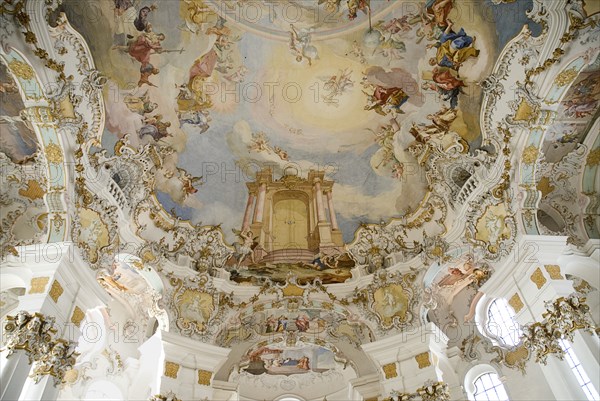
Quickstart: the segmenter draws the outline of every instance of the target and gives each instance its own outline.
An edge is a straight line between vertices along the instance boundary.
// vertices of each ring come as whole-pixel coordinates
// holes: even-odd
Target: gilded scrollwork
[[[448,384],[442,382],[438,382],[431,380],[425,382],[423,386],[418,388],[412,393],[402,393],[394,390],[390,392],[390,396],[382,400],[384,401],[450,401],[450,392]]]
[[[485,196],[477,202],[471,202],[469,210],[467,212],[467,220],[466,237],[468,241],[481,251],[484,257],[489,260],[497,260],[504,256],[508,255],[514,245],[517,233],[516,223],[512,212],[510,206],[503,201],[499,201],[492,196]]]
[[[6,339],[5,348],[8,349],[8,355],[12,354],[17,350],[24,350],[27,354],[30,361],[39,360],[46,351],[45,346],[51,343],[57,331],[54,326],[55,322],[54,317],[49,317],[39,313],[35,313],[31,314],[26,311],[20,311],[14,316],[8,316],[4,328],[6,335]]]
[[[78,354],[75,350],[77,343],[63,339],[59,339],[44,345],[44,352],[37,361],[31,376],[37,384],[45,375],[49,375],[53,377],[55,386],[65,382],[64,378],[67,371],[71,370],[75,364]]]
[[[394,273],[388,273],[384,271],[379,272],[374,275],[373,282],[367,286],[355,292],[353,302],[363,308],[367,317],[376,321],[381,329],[385,331],[392,329],[392,328],[401,329],[415,323],[416,315],[417,317],[416,308],[421,300],[421,294],[416,284],[416,280],[418,275],[417,271],[412,270],[403,274],[398,272]]]
[[[217,325],[222,321],[225,311],[222,305],[228,303],[230,298],[229,296],[221,293],[214,287],[211,277],[205,272],[197,276],[194,276],[183,279],[170,275],[170,285],[174,287],[171,293],[169,302],[171,312],[176,326],[182,334],[189,335],[207,336],[213,334],[217,329]]]
[[[572,342],[574,338],[574,332],[577,330],[585,330],[592,334],[600,331],[591,319],[589,315],[589,307],[585,302],[586,298],[579,294],[575,293],[567,297],[561,297],[551,302],[546,303],[547,311],[542,315],[544,320],[540,322],[536,322],[524,328],[524,345],[535,354],[535,358],[537,363],[547,364],[547,359],[549,355],[553,355],[563,360],[565,353],[559,342],[562,337]]]
[[[181,401],[173,392],[169,392],[164,395],[158,394],[152,396],[147,400],[150,401]]]

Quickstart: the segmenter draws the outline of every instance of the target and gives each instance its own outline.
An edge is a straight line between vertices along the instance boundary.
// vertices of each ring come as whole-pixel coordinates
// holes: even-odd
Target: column
[[[316,197],[317,211],[318,222],[326,222],[326,216],[323,201],[321,186],[320,181],[319,179],[315,179],[314,184],[315,193]]]
[[[243,220],[242,229],[242,231],[250,227],[250,221],[252,214],[252,207],[254,203],[255,197],[254,193],[249,193],[245,212]]]
[[[313,185],[312,192],[313,195],[312,200],[312,207],[313,217],[314,227],[316,228],[318,225],[318,217],[317,206],[316,191],[314,186]]]
[[[170,391],[176,394],[178,398],[183,400],[218,399],[215,395],[215,381],[227,379],[217,375],[222,367],[226,362],[231,350],[213,345],[200,342],[178,334],[162,331],[161,336],[161,344],[164,360],[158,369],[162,371],[162,376],[159,382],[159,394],[164,394]],[[144,375],[146,382],[148,376]]]
[[[332,191],[330,190],[325,191],[327,199],[330,216],[330,221],[332,225],[332,229],[335,230],[339,230],[339,229],[335,212],[333,204],[332,195]]]
[[[256,205],[254,212],[253,222],[256,223],[262,223],[263,216],[264,210],[264,205],[266,193],[266,183],[262,182],[261,184],[260,182],[258,197]]]
[[[13,327],[7,334],[8,343],[7,350],[2,353],[0,395],[0,399],[29,400],[49,400],[56,399],[58,392],[57,384],[62,378],[64,374],[75,362],[72,352],[80,335],[80,326],[88,309],[107,304],[110,300],[109,296],[96,281],[94,272],[89,269],[72,243],[48,243],[17,248],[19,255],[6,258],[5,266],[18,274],[27,285],[25,294],[19,297],[19,303],[14,314]],[[13,354],[9,356],[9,350],[14,350]]]
[[[374,342],[361,345],[362,349],[376,362],[380,369],[380,380],[383,398],[390,396],[393,392],[404,393],[414,393],[429,380],[436,382],[442,381],[442,371],[444,366],[449,366],[449,361],[446,353],[448,338],[435,324],[429,323],[423,326],[413,327],[406,331]],[[456,393],[460,386],[457,377],[452,377],[444,373],[444,381],[450,388],[451,392]]]

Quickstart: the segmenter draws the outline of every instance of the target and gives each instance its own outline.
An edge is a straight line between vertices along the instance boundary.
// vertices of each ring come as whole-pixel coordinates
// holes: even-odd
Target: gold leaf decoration
[[[419,369],[423,369],[427,367],[431,366],[431,360],[430,362],[429,352],[424,352],[415,356],[415,360],[417,361]]]
[[[14,75],[23,80],[31,80],[34,76],[34,71],[31,66],[25,63],[18,60],[12,60],[8,65],[9,69],[11,70]]]
[[[397,377],[396,363],[391,363],[383,366],[383,369],[385,376],[386,379],[389,379]]]
[[[549,194],[555,190],[555,186],[551,185],[549,177],[542,177],[538,183],[537,185],[537,189],[542,192],[542,197],[546,197]]]
[[[559,87],[563,87],[568,85],[573,82],[578,75],[579,73],[575,67],[566,70],[559,73],[555,79],[555,84]]]
[[[27,188],[21,188],[18,192],[18,194],[31,200],[42,199],[45,194],[44,190],[37,181],[33,180],[29,180],[27,183]]]
[[[45,291],[46,286],[49,281],[49,277],[36,277],[31,279],[30,285],[29,294],[33,294],[44,293]]]
[[[177,378],[178,371],[180,366],[174,362],[170,362],[166,361],[165,364],[164,376],[169,377],[175,379]]]
[[[560,266],[556,265],[545,265],[545,268],[549,275],[552,280],[562,280],[565,278],[561,275]]]
[[[524,149],[522,156],[522,162],[526,164],[533,164],[537,161],[539,152],[537,148],[533,145],[530,145]]]
[[[589,153],[586,159],[586,165],[591,166],[596,166],[600,164],[600,148],[596,148]]]
[[[212,373],[211,371],[203,370],[198,370],[198,384],[208,386],[210,386],[210,382],[212,377]]]
[[[62,287],[58,281],[54,280],[51,287],[49,294],[55,303],[57,303],[60,296],[61,296],[64,291]]]
[[[52,142],[50,144],[46,145],[45,150],[47,160],[51,163],[56,164],[61,164],[63,161],[63,156],[62,149],[56,144]]]
[[[538,267],[531,276],[530,278],[536,285],[539,291],[542,287],[547,281],[542,272],[540,268]]]
[[[508,302],[510,306],[514,309],[515,313],[517,313],[521,311],[524,306],[524,305],[520,297],[516,292],[509,300]]]
[[[76,305],[71,318],[71,322],[77,326],[78,327],[80,326],[81,322],[85,317],[85,313],[77,306]]]

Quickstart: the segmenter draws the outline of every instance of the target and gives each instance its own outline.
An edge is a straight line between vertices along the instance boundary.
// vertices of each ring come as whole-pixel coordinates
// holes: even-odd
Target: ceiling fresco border
[[[53,110],[47,107],[50,103],[43,91],[42,86],[33,66],[14,48],[7,53],[2,49],[0,56],[10,72],[20,91],[26,107],[22,112],[21,117],[31,122],[41,147],[39,154],[44,154],[46,183],[44,199],[48,212],[48,235],[46,241],[51,242],[63,241],[68,238],[68,227],[69,217],[63,200],[67,185],[67,172],[65,168],[62,147],[62,138],[58,132]]]

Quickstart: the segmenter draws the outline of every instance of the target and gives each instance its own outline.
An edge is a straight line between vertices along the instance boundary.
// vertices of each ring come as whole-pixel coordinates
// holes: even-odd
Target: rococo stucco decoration
[[[61,339],[48,312],[10,312],[4,326],[7,354],[25,351],[32,366],[31,379],[38,384],[49,375],[67,398],[82,399],[96,379],[110,375],[124,400],[156,393],[151,399],[208,398],[217,394],[255,400],[302,394],[305,400],[348,393],[348,382],[359,399],[444,400],[467,398],[461,382],[448,371],[452,364],[460,373],[478,361],[526,374],[532,363],[546,363],[550,354],[562,358],[561,338],[573,341],[576,330],[598,333],[582,294],[554,296],[539,320],[523,327],[524,336],[512,347],[473,332],[483,304],[502,292],[518,315],[553,288],[590,288],[585,297],[594,297],[594,279],[551,268],[557,260],[522,269],[526,290],[506,289],[497,281],[530,255],[524,241],[531,236],[565,237],[572,255],[590,255],[600,234],[599,129],[600,16],[598,7],[579,0],[490,0],[474,6],[455,0],[426,0],[422,4],[401,0],[230,1],[212,0],[150,1],[3,0],[0,6],[0,129],[0,257],[11,270],[36,245],[71,244],[76,253],[67,261],[89,274],[110,299],[103,305],[76,301],[64,318],[84,334],[85,323],[98,324],[106,335],[95,345]],[[58,309],[72,294],[68,285],[86,281],[80,275],[69,281],[59,274],[31,284],[29,293],[2,291],[2,307],[17,305],[22,296],[47,296]],[[135,376],[150,366],[160,366],[158,383]],[[409,343],[416,332],[428,337],[437,326],[436,342]],[[419,381],[404,380],[408,372],[419,372]],[[162,346],[151,358],[145,351]]]

